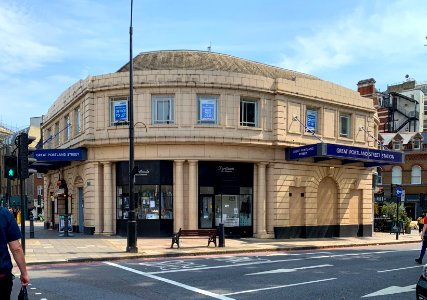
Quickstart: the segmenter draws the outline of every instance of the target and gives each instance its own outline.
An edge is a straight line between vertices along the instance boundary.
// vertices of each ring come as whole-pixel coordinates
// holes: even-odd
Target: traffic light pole
[[[25,179],[21,178],[20,179],[20,187],[21,207],[21,243],[24,254],[25,254],[25,218],[26,212],[25,214],[26,208],[26,202],[24,194],[24,185]]]

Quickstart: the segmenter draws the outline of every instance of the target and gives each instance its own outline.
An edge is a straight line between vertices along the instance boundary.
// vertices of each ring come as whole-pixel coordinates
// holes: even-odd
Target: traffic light
[[[17,162],[17,158],[14,156],[13,156],[8,155],[4,156],[4,177],[8,179],[13,180],[17,178],[18,176]]]
[[[18,156],[18,166],[19,176],[21,179],[25,179],[29,177],[29,167],[31,163],[35,161],[34,159],[28,157],[30,153],[28,145],[32,143],[33,142],[35,138],[33,137],[29,137],[27,133],[22,132],[22,133],[18,135],[18,141],[17,141],[19,152],[18,150],[19,155]]]

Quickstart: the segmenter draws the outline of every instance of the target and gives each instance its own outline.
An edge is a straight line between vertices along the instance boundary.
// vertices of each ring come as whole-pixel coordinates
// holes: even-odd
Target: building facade
[[[371,235],[373,210],[372,175],[375,162],[369,153],[376,150],[376,138],[379,122],[371,100],[362,97],[356,92],[312,76],[222,54],[200,51],[158,51],[138,54],[134,59],[134,118],[135,164],[138,168],[134,179],[138,236],[167,236],[180,229],[214,228],[223,222],[227,235],[266,237],[309,237]],[[45,158],[37,158],[39,162],[56,159],[45,176],[44,191],[46,225],[57,224],[59,216],[67,211],[72,214],[74,228],[88,233],[125,235],[129,206],[129,128],[128,123],[129,63],[114,73],[88,77],[69,87],[55,102],[44,117],[42,128]],[[83,155],[76,154],[77,160],[65,159],[67,150],[78,149]],[[347,151],[353,153],[351,161],[342,156]],[[69,196],[63,198],[65,185]]]
[[[401,164],[390,165],[378,167],[378,189],[374,196],[375,203],[379,208],[384,201],[391,202],[397,201],[392,195],[392,184],[401,186],[405,192],[402,203],[406,210],[408,216],[414,220],[424,212],[427,208],[425,195],[427,194],[427,180],[426,173],[427,167],[426,163],[427,153],[427,133],[423,132],[405,132],[401,133],[380,133],[379,138],[385,146],[396,151],[400,151],[405,153],[405,162]]]

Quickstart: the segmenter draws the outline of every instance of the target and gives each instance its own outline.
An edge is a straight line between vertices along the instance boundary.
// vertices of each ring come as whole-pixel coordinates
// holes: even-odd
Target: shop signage
[[[224,173],[233,173],[234,171],[234,167],[227,167],[219,166],[218,169],[219,172]]]
[[[135,175],[142,176],[147,176],[151,173],[150,172],[147,168],[146,170],[139,170],[137,174]]]
[[[77,149],[49,149],[35,150],[34,153],[34,158],[38,161],[79,161],[86,160],[86,153],[85,149],[75,148]]]
[[[392,164],[404,162],[404,158],[403,153],[395,151],[390,151],[365,148],[342,145],[335,144],[319,143],[320,144],[315,144],[291,148],[287,150],[287,160],[293,160],[312,157],[319,157],[341,159],[385,164],[386,163]]]

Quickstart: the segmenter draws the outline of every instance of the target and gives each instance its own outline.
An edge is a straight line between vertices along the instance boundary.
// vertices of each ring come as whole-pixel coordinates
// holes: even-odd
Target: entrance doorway
[[[252,236],[252,196],[247,194],[241,195],[217,194],[219,195],[199,195],[199,228],[216,228],[222,223],[224,226],[226,235]]]
[[[204,195],[200,197],[199,205],[200,209],[199,221],[200,223],[200,228],[212,228],[213,226],[214,215],[213,206],[213,196]]]

